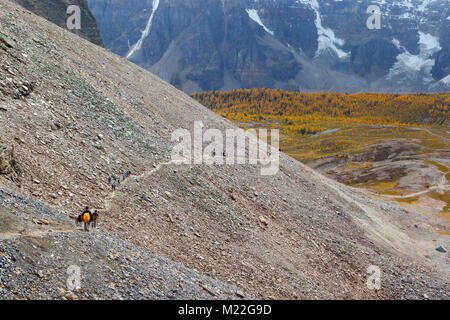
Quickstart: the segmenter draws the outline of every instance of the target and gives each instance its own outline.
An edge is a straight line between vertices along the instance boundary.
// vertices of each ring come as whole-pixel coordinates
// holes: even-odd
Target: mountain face
[[[67,19],[70,15],[67,14],[67,8],[71,5],[76,5],[80,7],[81,19],[81,30],[76,29],[70,30],[74,33],[97,45],[104,46],[100,34],[97,24],[94,18],[88,8],[87,0],[41,0],[37,1],[33,0],[13,0],[17,3],[34,13],[43,17],[61,27],[67,29]]]
[[[89,6],[98,22],[105,45],[114,52],[127,58],[187,92],[209,90],[224,90],[253,87],[271,87],[292,90],[316,91],[320,90],[355,91],[363,90],[392,92],[448,90],[447,82],[441,80],[450,74],[450,14],[447,0],[404,0],[400,1],[368,0],[357,1],[349,0],[332,1],[314,0],[88,0]],[[375,3],[381,10],[381,29],[368,29],[367,21],[371,15],[366,9]]]

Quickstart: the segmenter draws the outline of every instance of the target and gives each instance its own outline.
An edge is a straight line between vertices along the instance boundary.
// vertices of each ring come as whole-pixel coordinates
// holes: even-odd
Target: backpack
[[[89,223],[91,219],[90,214],[87,212],[85,212],[83,218],[85,223]]]
[[[81,215],[78,215],[77,220],[77,222],[81,223],[83,220],[83,215],[79,214]]]

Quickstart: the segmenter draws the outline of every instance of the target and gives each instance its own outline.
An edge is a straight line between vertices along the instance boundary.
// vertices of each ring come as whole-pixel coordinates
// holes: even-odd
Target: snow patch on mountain
[[[419,55],[412,55],[410,52],[406,51],[397,56],[397,61],[391,70],[391,74],[400,74],[401,72],[408,71],[419,72],[423,68],[429,67],[431,69],[434,64],[434,60],[429,59],[425,59]]]
[[[397,56],[397,60],[396,62],[389,72],[387,79],[391,79],[395,76],[401,75],[405,78],[416,78],[421,77],[424,83],[429,83],[433,81],[431,70],[435,63],[435,61],[432,57],[433,54],[441,50],[439,39],[433,35],[424,33],[419,31],[419,45],[420,51],[418,55],[411,54],[407,49],[403,47],[397,39],[393,39],[392,41],[395,46],[403,52]]]
[[[322,20],[320,12],[320,8],[319,4],[317,0],[297,0],[297,3],[301,3],[310,6],[314,11],[316,16],[315,23],[318,33],[318,48],[316,52],[316,57],[328,49],[330,49],[335,52],[340,59],[348,58],[349,54],[338,47],[344,46],[344,40],[338,38],[330,28],[327,28],[322,25]]]
[[[419,31],[419,43],[421,54],[430,56],[431,55],[441,50],[439,39],[430,34],[427,34]]]
[[[450,74],[448,75],[439,81],[445,84],[450,84]]]
[[[450,74],[440,80],[434,83],[429,86],[428,90],[433,92],[436,91],[436,92],[449,91],[450,89]]]
[[[414,7],[413,3],[409,0],[402,0],[404,1],[399,1],[398,0],[397,5],[400,6],[406,7],[412,9],[410,8],[414,8]]]
[[[422,4],[417,7],[417,11],[424,12],[425,10],[428,6],[430,4],[436,0],[424,0],[422,3]]]
[[[391,14],[391,10],[396,7],[401,8],[404,12],[397,17],[403,19],[419,19],[418,14],[422,15],[428,10],[430,5],[439,0],[402,0],[396,1],[376,0],[372,0],[373,3],[381,6],[383,15],[388,16]]]
[[[154,15],[157,10],[159,6],[160,0],[153,0],[152,7],[152,12],[148,21],[146,27],[142,32],[141,36],[137,43],[135,44],[127,55],[126,58],[128,59],[132,57],[135,52],[139,51],[142,47],[143,41],[147,38],[150,33],[151,28]]]
[[[262,27],[263,27],[265,31],[273,36],[274,34],[274,32],[269,29],[265,26],[261,20],[257,11],[258,10],[252,9],[246,9],[246,11],[249,17],[258,24]]]

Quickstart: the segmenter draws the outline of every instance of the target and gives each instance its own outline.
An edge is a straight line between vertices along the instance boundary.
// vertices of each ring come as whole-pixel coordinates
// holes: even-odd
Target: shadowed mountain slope
[[[67,28],[67,20],[69,16],[67,13],[67,8],[72,5],[77,5],[80,9],[80,18],[81,26],[80,30],[74,29],[70,31],[100,46],[104,46],[100,34],[96,21],[88,7],[88,4],[86,0],[37,0],[39,1],[31,0],[13,0],[17,3],[36,14],[41,16],[63,28]]]

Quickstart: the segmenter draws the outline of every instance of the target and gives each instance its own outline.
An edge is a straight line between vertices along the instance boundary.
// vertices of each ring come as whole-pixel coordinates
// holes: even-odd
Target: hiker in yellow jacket
[[[89,232],[89,225],[92,219],[92,214],[90,210],[89,211],[89,207],[85,207],[82,214],[83,218],[84,226],[84,230],[85,232]]]

